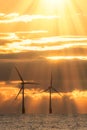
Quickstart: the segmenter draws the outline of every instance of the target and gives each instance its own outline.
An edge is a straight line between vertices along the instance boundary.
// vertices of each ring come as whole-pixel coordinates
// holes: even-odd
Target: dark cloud
[[[79,60],[67,60],[59,61],[55,63],[49,62],[46,60],[37,60],[39,61],[17,62],[4,62],[0,63],[0,81],[8,81],[19,80],[18,74],[17,73],[15,69],[15,67],[16,65],[20,72],[23,77],[24,80],[28,80],[33,81],[40,82],[40,85],[36,88],[45,89],[50,85],[50,76],[51,70],[52,68],[53,76],[53,86],[58,90],[61,92],[67,92],[72,91],[76,89],[83,90],[87,90],[87,61]],[[30,88],[35,87],[37,86],[33,86]]]

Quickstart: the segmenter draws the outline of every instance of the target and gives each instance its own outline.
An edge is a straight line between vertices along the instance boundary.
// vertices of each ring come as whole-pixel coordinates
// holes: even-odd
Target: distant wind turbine
[[[59,94],[61,97],[61,95],[52,85],[52,79],[53,81],[52,77],[52,73],[51,71],[51,75],[50,86],[48,88],[41,92],[44,92],[49,91],[49,114],[53,113],[52,112],[52,98],[51,93],[52,95],[52,90],[53,90]]]
[[[26,84],[39,85],[39,83],[33,82],[24,81],[18,69],[17,68],[16,66],[15,68],[18,74],[21,81],[20,85],[21,83],[21,87],[15,99],[15,101],[21,92],[22,90],[22,114],[25,114],[25,106],[24,93],[25,88],[24,85]]]

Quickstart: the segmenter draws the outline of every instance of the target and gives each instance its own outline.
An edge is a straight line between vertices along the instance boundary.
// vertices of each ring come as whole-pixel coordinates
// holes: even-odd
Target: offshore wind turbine
[[[22,92],[22,114],[25,114],[25,98],[24,100],[25,96],[24,98],[24,92],[25,88],[24,85],[26,84],[39,85],[39,83],[34,82],[24,81],[18,69],[17,68],[16,66],[15,68],[18,74],[21,81],[20,85],[21,83],[21,87],[15,99],[15,101],[21,92]]]
[[[52,75],[52,71],[51,73],[50,86],[46,89],[43,91],[42,92],[50,91],[49,92],[49,114],[53,113],[52,112],[52,90],[56,92],[61,96],[61,95],[52,85],[53,80]]]

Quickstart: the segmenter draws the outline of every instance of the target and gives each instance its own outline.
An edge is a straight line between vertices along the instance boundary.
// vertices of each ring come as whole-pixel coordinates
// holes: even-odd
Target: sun
[[[50,13],[50,11],[52,15],[52,12],[58,11],[62,12],[59,10],[61,10],[65,7],[67,2],[64,0],[40,0],[39,7],[42,7],[38,9],[41,10],[43,9],[43,11],[47,11],[45,12]],[[56,14],[55,13],[55,15],[56,15]]]
[[[46,6],[47,5],[49,9],[49,5],[51,8],[59,7],[57,8],[62,8],[63,5],[64,7],[65,1],[66,0],[44,0]]]
[[[50,2],[48,3],[60,4],[62,4],[66,1],[64,0],[47,0],[45,0]]]
[[[52,3],[55,4],[64,4],[64,1],[66,0],[48,0]]]

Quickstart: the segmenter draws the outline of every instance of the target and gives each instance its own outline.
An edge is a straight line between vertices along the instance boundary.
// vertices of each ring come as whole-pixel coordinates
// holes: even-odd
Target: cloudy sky
[[[87,63],[87,9],[86,4],[87,6],[87,1],[85,0],[25,0],[10,0],[6,1],[4,0],[0,0],[0,87],[0,113],[21,112],[21,93],[15,104],[11,105],[16,95],[21,87],[19,84],[20,80],[16,71],[15,66],[17,67],[21,74],[24,80],[34,81],[36,82],[40,82],[40,86],[32,85],[25,85],[26,90],[25,97],[25,101],[26,109],[27,113],[48,113],[48,105],[49,97],[48,93],[38,93],[42,90],[46,89],[50,84],[50,77],[51,71],[53,76],[53,86],[61,93],[61,97],[57,94],[53,92],[53,105],[55,105],[54,113],[68,113],[72,112],[83,113],[87,113]],[[65,111],[64,106],[66,109]]]

